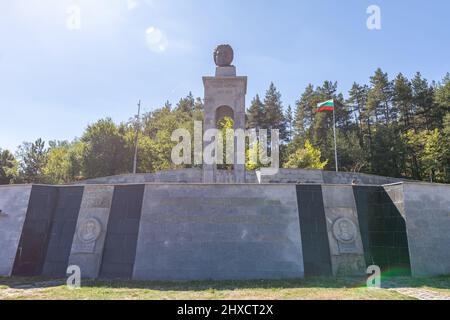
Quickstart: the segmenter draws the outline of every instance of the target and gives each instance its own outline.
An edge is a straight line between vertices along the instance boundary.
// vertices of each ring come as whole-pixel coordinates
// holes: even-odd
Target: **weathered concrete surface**
[[[328,184],[352,184],[353,180],[356,184],[363,185],[381,185],[399,182],[403,180],[396,178],[379,176],[375,175],[361,173],[349,172],[321,171],[323,175],[323,183]]]
[[[261,177],[261,183],[293,183],[297,184],[304,183],[310,184],[313,183],[324,183],[323,176],[323,172],[320,170],[313,170],[291,169],[280,169],[276,175],[264,176]],[[255,179],[255,183],[257,182]]]
[[[405,183],[403,186],[407,233],[409,247],[412,272],[413,276],[450,275],[450,185],[446,185],[422,183]]]
[[[388,195],[392,202],[395,206],[404,219],[406,219],[405,213],[404,198],[404,187],[403,189],[404,184],[402,183],[395,183],[397,184],[393,184],[385,185],[382,187]]]
[[[0,186],[0,209],[3,213],[0,213],[0,245],[1,249],[0,258],[0,276],[10,276],[12,271],[21,234],[27,211],[32,186],[28,185],[22,186]]]
[[[163,280],[226,279],[289,278],[302,277],[304,273],[299,221],[295,186],[285,185],[265,186],[253,185],[146,185],[133,277],[137,279]]]
[[[346,184],[350,185],[354,180],[357,184],[364,185],[380,185],[396,183],[404,180],[360,173],[343,172],[335,173],[337,172],[307,169],[280,169],[276,175],[262,177],[262,183],[288,183],[299,184],[303,183],[312,184]],[[201,169],[193,168],[161,171],[154,173],[132,174],[128,174],[99,178],[78,182],[78,184],[111,184],[140,183],[202,183],[203,176]],[[233,183],[234,179],[233,172],[222,170],[216,170],[216,183]],[[246,171],[245,176],[246,183],[258,183],[257,177],[255,171]]]
[[[99,274],[107,228],[110,211],[114,190],[114,186],[86,186],[84,191],[78,218],[76,230],[73,240],[69,261],[69,265],[76,265],[80,267],[82,277],[87,278],[97,278]],[[80,230],[89,219],[95,219],[100,224],[100,229],[97,238],[92,241],[86,241],[86,239],[80,239]]]
[[[336,185],[323,185],[322,190],[325,213],[327,224],[328,238],[330,247],[331,261],[334,275],[343,275],[364,274],[366,268],[364,256],[364,250],[361,238],[356,206],[352,186]],[[336,231],[335,224],[342,218],[350,219],[355,228],[353,240],[342,242],[336,235]]]

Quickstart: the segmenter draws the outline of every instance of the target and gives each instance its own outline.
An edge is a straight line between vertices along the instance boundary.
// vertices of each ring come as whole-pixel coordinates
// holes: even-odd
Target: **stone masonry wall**
[[[281,278],[290,278],[303,277],[304,273],[300,229],[295,186],[283,185],[265,186],[253,185],[146,185],[133,278],[137,279],[158,280],[240,279]]]
[[[406,224],[411,263],[412,275],[417,276],[450,275],[450,185],[446,185],[423,183],[405,183],[403,187],[404,193],[404,203],[406,219]]]

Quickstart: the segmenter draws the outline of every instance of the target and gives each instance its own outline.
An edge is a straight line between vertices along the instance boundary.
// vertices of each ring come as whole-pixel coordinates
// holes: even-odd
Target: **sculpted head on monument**
[[[355,241],[357,233],[357,229],[356,226],[352,220],[344,217],[337,219],[333,225],[333,234],[338,241],[344,243],[351,243]]]
[[[101,226],[100,222],[96,219],[91,218],[91,219],[84,220],[81,224],[78,230],[78,236],[81,241],[85,243],[89,243],[93,242],[97,240],[101,232]]]
[[[214,58],[215,64],[219,67],[223,67],[230,66],[232,62],[234,57],[234,53],[232,48],[230,45],[226,44],[221,44],[223,45],[218,45],[214,51]]]

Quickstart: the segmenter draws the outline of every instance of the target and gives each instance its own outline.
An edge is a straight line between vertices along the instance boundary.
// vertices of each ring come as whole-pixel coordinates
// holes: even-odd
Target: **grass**
[[[122,300],[131,299],[172,300],[185,299],[189,300],[202,299],[220,299],[281,300],[290,299],[299,300],[303,299],[358,300],[387,299],[403,300],[412,298],[393,291],[385,289],[376,290],[366,289],[364,279],[347,277],[331,278],[318,277],[313,278],[286,280],[231,281],[164,282],[146,281],[125,281],[121,280],[105,281],[92,281],[84,280],[80,289],[72,290],[64,285],[64,281],[47,283],[51,279],[39,278],[0,278],[0,299],[68,299],[72,300],[107,299],[115,299]],[[450,295],[450,277],[426,278],[417,279],[402,277],[391,279],[403,287],[422,288],[441,294]],[[35,284],[31,287],[27,285]]]

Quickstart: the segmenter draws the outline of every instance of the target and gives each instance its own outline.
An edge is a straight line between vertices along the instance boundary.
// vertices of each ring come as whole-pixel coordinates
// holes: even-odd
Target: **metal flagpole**
[[[336,172],[339,172],[338,165],[337,148],[336,130],[336,126],[335,109],[336,105],[335,107],[334,98],[333,101],[333,126],[334,138],[335,156]]]
[[[137,163],[138,145],[139,136],[140,122],[140,114],[141,102],[139,99],[138,106],[138,111],[136,129],[135,148],[133,166],[133,174],[136,174],[137,168]]]

